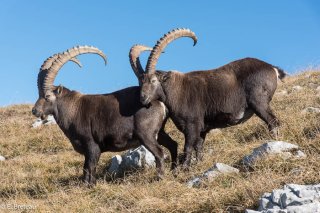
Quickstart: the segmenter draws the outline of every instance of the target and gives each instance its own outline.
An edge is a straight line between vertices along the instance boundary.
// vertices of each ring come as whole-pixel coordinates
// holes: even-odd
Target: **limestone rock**
[[[144,146],[139,146],[139,147],[133,150],[129,150],[129,151],[122,155],[117,155],[113,157],[112,158],[111,162],[106,172],[106,174],[113,175],[111,176],[119,177],[123,175],[126,172],[134,171],[134,170],[152,167],[155,167],[155,159],[152,153],[147,150]]]
[[[303,87],[298,85],[292,87],[292,91],[299,91],[303,90]]]
[[[246,156],[242,159],[242,163],[246,166],[250,167],[254,165],[256,161],[268,155],[272,155],[276,154],[281,155],[281,156],[286,158],[295,157],[303,157],[307,156],[300,150],[298,146],[287,142],[281,141],[272,141],[264,144],[259,147],[255,148],[251,154]]]
[[[302,110],[303,115],[304,114],[309,113],[320,113],[320,108],[314,107],[308,107]]]
[[[49,125],[56,124],[56,122],[53,116],[51,115],[49,115],[46,120],[42,120],[39,118],[32,124],[32,128],[37,128],[43,125]]]
[[[272,193],[266,193],[260,198],[259,207],[258,211],[250,210],[246,210],[246,212],[251,213],[263,213],[276,212],[299,213],[313,213],[320,212],[320,184],[316,185],[307,185],[287,184],[281,189],[277,189],[272,191]]]
[[[288,95],[288,92],[286,90],[282,90],[278,92],[277,91],[276,95],[283,96]]]
[[[225,164],[221,163],[215,163],[213,167],[209,169],[200,176],[198,177],[196,177],[188,182],[187,185],[190,188],[195,187],[199,187],[202,182],[206,180],[210,182],[214,180],[215,177],[225,174],[238,173],[239,173],[239,170],[235,168]]]
[[[5,157],[4,157],[0,155],[0,161],[5,161]]]

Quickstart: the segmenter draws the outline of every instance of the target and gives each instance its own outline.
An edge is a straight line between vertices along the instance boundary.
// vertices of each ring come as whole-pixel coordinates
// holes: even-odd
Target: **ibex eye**
[[[156,83],[156,80],[154,79],[150,81],[152,82],[150,83]]]

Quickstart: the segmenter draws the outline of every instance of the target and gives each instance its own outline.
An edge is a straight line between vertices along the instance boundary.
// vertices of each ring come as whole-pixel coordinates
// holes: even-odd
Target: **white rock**
[[[298,85],[292,87],[292,91],[299,91],[303,90],[303,87],[302,87]]]
[[[299,147],[296,145],[287,142],[281,141],[271,141],[273,142],[268,142],[264,144],[259,147],[255,148],[251,154],[244,157],[242,161],[245,166],[253,166],[257,160],[258,160],[268,155],[280,154],[282,157],[287,158],[294,156],[295,157],[301,157],[306,155],[301,151],[299,152],[297,151]]]
[[[119,170],[119,168],[122,162],[122,157],[120,155],[116,155],[112,157],[110,165],[108,169],[108,173],[111,174],[117,175],[117,173]]]
[[[36,121],[32,124],[32,128],[37,128],[43,125],[49,125],[56,124],[56,122],[53,116],[51,115],[49,115],[46,120],[41,120],[40,118],[36,119]]]
[[[117,155],[113,157],[109,166],[109,167],[106,172],[111,175],[117,177],[121,176],[126,172],[144,168],[155,167],[155,159],[152,153],[147,150],[144,146],[140,146],[134,150],[130,150],[121,156]]]
[[[43,121],[43,124],[46,125],[57,124],[53,116],[51,115],[49,115],[46,120]]]
[[[202,182],[206,180],[210,182],[214,180],[214,178],[223,174],[239,173],[239,170],[235,168],[225,164],[221,163],[216,163],[213,167],[209,169],[200,176],[193,179],[188,182],[187,185],[189,188],[194,187],[199,187],[199,186]]]
[[[309,82],[309,87],[313,89],[315,89],[319,86],[316,84],[311,82],[310,84]]]
[[[201,183],[202,182],[200,178],[198,177],[197,177],[193,179],[187,183],[187,187],[190,188],[194,187],[198,187]]]
[[[246,211],[245,209],[245,213],[259,213],[261,212],[257,211],[247,209]]]
[[[319,213],[320,211],[320,202],[315,202],[311,203],[305,204],[298,206],[288,206],[287,208],[287,212],[290,213]]]
[[[287,184],[281,189],[277,189],[272,191],[272,193],[265,193],[260,199],[258,213],[277,212],[300,213],[313,213],[320,212],[320,184],[316,185],[307,185]]]
[[[282,90],[276,93],[276,94],[280,96],[288,95],[288,92],[286,90]]]
[[[4,157],[0,155],[0,161],[5,161],[5,157]]]
[[[39,117],[32,125],[33,128],[37,128],[41,126],[42,125],[42,121]]]
[[[219,129],[213,129],[209,131],[209,134],[216,135],[220,134],[223,132]]]
[[[320,108],[314,107],[308,107],[306,108],[301,111],[303,114],[310,113],[320,113]]]
[[[320,87],[319,85],[316,89],[316,91],[319,91],[320,93]]]

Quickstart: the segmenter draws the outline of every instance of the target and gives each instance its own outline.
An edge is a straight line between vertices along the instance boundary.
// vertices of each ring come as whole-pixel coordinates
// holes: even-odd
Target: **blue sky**
[[[138,43],[153,46],[162,35],[173,28],[182,27],[190,28],[198,37],[198,43],[194,48],[190,39],[184,38],[171,43],[159,60],[157,68],[164,70],[174,69],[185,72],[194,70],[215,68],[237,59],[250,56],[261,59],[274,65],[279,66],[288,72],[293,73],[309,66],[318,66],[320,62],[320,1],[314,0],[275,0],[261,1],[249,0],[243,1],[229,0],[221,1],[205,0],[191,1],[187,0],[181,1],[175,0],[149,1],[145,0],[129,1],[120,0],[116,1],[82,1],[68,0],[42,1],[2,0],[0,7],[0,41],[1,45],[0,56],[1,67],[0,74],[1,93],[0,98],[0,106],[23,103],[34,103],[38,96],[36,82],[39,69],[44,60],[55,53],[63,51],[76,45],[93,45],[104,51],[108,58],[108,63],[105,67],[101,58],[95,55],[83,55],[79,57],[83,65],[82,70],[71,62],[63,67],[55,81],[56,85],[60,84],[83,93],[108,93],[129,86],[137,85],[137,80],[131,69],[128,58],[128,53],[131,46]],[[145,65],[148,54],[144,54],[142,60]]]

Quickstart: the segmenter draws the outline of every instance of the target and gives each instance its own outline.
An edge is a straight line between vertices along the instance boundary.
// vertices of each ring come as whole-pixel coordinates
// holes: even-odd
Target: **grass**
[[[282,123],[279,139],[299,145],[308,157],[304,159],[294,159],[284,160],[280,158],[269,158],[258,162],[253,171],[219,177],[214,182],[206,182],[199,188],[188,189],[185,183],[193,177],[202,173],[215,163],[220,162],[235,166],[239,166],[239,161],[256,147],[271,139],[264,123],[255,116],[244,124],[224,129],[217,133],[208,134],[204,147],[204,160],[192,166],[189,172],[179,172],[177,177],[173,177],[169,170],[169,162],[166,163],[166,174],[163,181],[154,181],[155,169],[143,171],[114,180],[104,180],[103,173],[111,157],[117,153],[104,153],[100,159],[98,169],[99,177],[97,186],[93,188],[86,188],[80,181],[84,157],[76,153],[67,139],[56,125],[32,129],[31,124],[35,119],[31,114],[32,105],[17,105],[0,108],[0,154],[6,157],[6,161],[0,163],[0,211],[11,211],[3,206],[8,204],[31,205],[36,209],[30,211],[45,212],[66,211],[73,212],[242,212],[248,208],[255,209],[258,205],[258,198],[265,192],[269,192],[287,183],[308,184],[320,183],[320,114],[300,112],[308,106],[320,107],[320,98],[315,88],[320,85],[320,73],[315,71],[309,71],[287,78],[284,83],[280,83],[277,92],[284,90],[288,91],[288,95],[276,94],[272,102],[272,107]],[[182,134],[178,132],[170,121],[165,128],[178,143],[180,152],[184,143]],[[295,91],[291,88],[296,85],[302,86],[303,90]],[[17,211],[29,211],[21,209]]]

